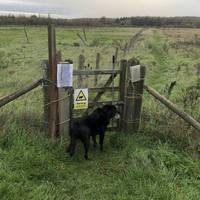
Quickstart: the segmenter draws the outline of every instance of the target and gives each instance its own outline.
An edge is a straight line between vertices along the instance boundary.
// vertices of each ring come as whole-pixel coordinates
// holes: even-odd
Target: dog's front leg
[[[70,146],[72,145],[69,144],[66,149],[66,152],[69,153],[70,151]]]
[[[100,150],[103,151],[103,147],[104,137],[104,133],[102,133],[101,135],[100,133],[99,142],[100,146]]]
[[[85,151],[84,156],[85,159],[88,160],[88,154],[90,141],[89,136],[83,139],[80,140],[83,142]]]
[[[93,147],[96,148],[97,147],[96,136],[97,135],[93,135],[92,137],[93,143]]]
[[[76,146],[76,139],[73,137],[72,136],[70,143],[70,144],[68,149],[71,157],[74,155]]]

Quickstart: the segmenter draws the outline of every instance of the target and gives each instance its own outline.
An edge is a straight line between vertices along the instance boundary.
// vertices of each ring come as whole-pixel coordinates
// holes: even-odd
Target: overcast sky
[[[200,0],[0,0],[0,11],[9,11],[37,13],[63,15],[69,18],[76,17],[100,17],[104,16],[109,17],[137,16],[200,16]]]

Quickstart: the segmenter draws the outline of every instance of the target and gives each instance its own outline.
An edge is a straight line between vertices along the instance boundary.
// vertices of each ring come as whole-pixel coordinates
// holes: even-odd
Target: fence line
[[[118,128],[122,128],[123,132],[134,132],[138,131],[140,123],[143,91],[144,89],[167,107],[183,119],[193,127],[199,131],[200,131],[200,123],[186,113],[182,111],[175,105],[152,88],[144,85],[145,71],[145,66],[140,66],[140,80],[135,82],[130,80],[130,67],[140,64],[137,60],[133,59],[129,60],[121,60],[120,69],[110,69],[100,70],[100,55],[97,55],[96,70],[84,70],[85,58],[82,54],[79,58],[79,70],[74,70],[73,75],[78,77],[80,87],[83,81],[82,76],[95,75],[95,84],[97,84],[98,75],[110,75],[103,87],[88,88],[93,92],[98,92],[94,99],[89,102],[89,107],[86,112],[94,106],[105,104],[111,104],[118,105],[122,115],[122,119],[118,123]],[[73,120],[73,88],[57,88],[56,84],[57,80],[57,65],[61,60],[61,54],[56,55],[56,48],[55,27],[50,24],[48,28],[49,60],[45,62],[44,79],[40,79],[25,87],[7,96],[0,99],[0,107],[1,107],[32,90],[42,84],[44,89],[44,118],[46,119],[48,132],[49,136],[54,137],[56,136],[58,131],[63,132],[60,136],[62,138],[66,136],[70,129],[71,118]],[[119,95],[118,101],[105,101],[99,102],[102,95],[107,91],[111,92],[118,91]],[[110,86],[119,73],[119,87]],[[134,37],[130,42],[130,46],[134,40]],[[44,85],[45,81],[48,81],[48,85]]]
[[[108,69],[104,69],[106,70],[86,70],[88,71],[84,70],[73,70],[73,74],[74,76],[87,75],[105,75],[114,74],[118,74],[122,71],[120,70],[113,70],[115,71]]]
[[[198,122],[192,117],[188,114],[183,111],[182,111],[174,104],[166,98],[159,94],[157,91],[150,87],[145,85],[144,88],[147,92],[153,96],[167,107],[175,113],[185,121],[195,128],[196,130],[200,131],[200,123]]]
[[[16,99],[21,96],[25,94],[34,89],[42,84],[43,80],[44,79],[40,79],[36,81],[35,81],[29,85],[25,86],[24,88],[20,89],[17,91],[11,94],[1,98],[0,101],[0,107],[1,107]]]

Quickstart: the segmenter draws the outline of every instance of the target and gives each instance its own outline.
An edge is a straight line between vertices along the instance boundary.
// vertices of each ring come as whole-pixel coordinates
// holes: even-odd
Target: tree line
[[[59,26],[114,26],[135,27],[166,27],[187,28],[200,28],[200,17],[132,17],[112,18],[108,18],[104,17],[98,18],[92,18],[62,19],[46,17],[39,17],[35,15],[29,16],[31,17],[25,16],[19,16],[10,15],[6,16],[0,16],[0,26],[7,25],[46,25],[50,23],[53,23]]]

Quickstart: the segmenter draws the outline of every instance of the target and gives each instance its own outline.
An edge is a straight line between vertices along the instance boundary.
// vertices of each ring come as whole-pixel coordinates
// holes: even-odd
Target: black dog
[[[68,152],[70,153],[70,156],[73,156],[75,152],[75,148],[76,146],[77,140],[81,140],[81,141],[84,145],[85,152],[84,156],[87,161],[88,158],[88,153],[90,141],[90,137],[92,137],[94,147],[98,146],[97,145],[96,139],[96,135],[99,135],[99,140],[100,148],[101,152],[103,149],[103,145],[105,132],[110,121],[113,117],[119,117],[119,113],[117,111],[116,107],[112,105],[106,105],[101,108],[98,108],[93,111],[90,115],[83,117],[78,118],[73,121],[71,125],[70,136],[70,144],[68,148]]]

